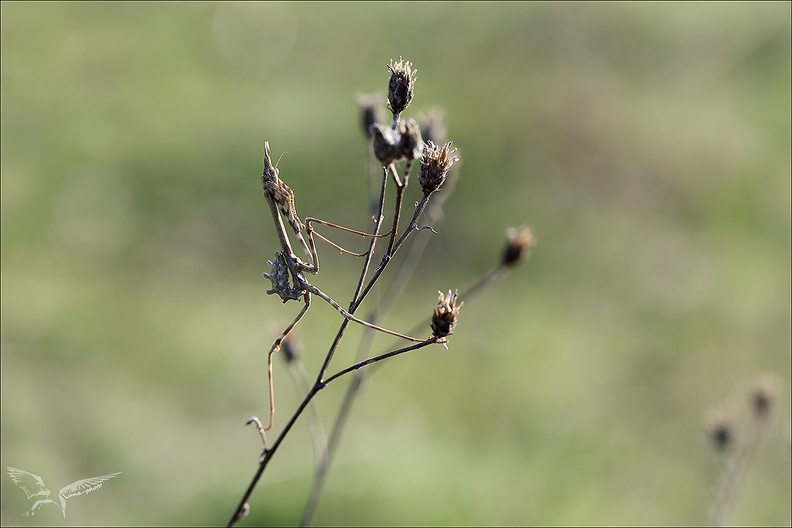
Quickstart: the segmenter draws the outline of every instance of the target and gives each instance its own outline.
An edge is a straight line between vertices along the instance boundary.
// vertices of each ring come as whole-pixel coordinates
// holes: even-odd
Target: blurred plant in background
[[[303,212],[353,226],[360,213],[328,195],[320,179],[359,204],[368,199],[368,154],[359,138],[356,93],[375,93],[383,58],[403,55],[421,66],[421,102],[441,102],[455,144],[464,147],[464,173],[442,211],[454,224],[441,223],[401,300],[411,300],[437,288],[434,270],[442,269],[449,286],[461,285],[502,257],[501,229],[529,220],[543,242],[527,268],[465,306],[453,343],[453,362],[444,350],[391,362],[356,401],[316,518],[317,524],[542,524],[705,524],[717,465],[701,436],[701,412],[755,372],[771,372],[779,381],[778,422],[757,451],[730,520],[736,524],[782,524],[790,522],[789,420],[790,314],[790,7],[788,3],[608,4],[498,3],[179,3],[2,3],[1,12],[2,193],[1,462],[61,482],[121,471],[94,499],[69,504],[70,524],[224,524],[260,442],[238,419],[261,412],[261,365],[252,369],[284,307],[263,296],[261,266],[272,254],[274,238],[256,179],[263,139],[288,151],[289,181]],[[246,523],[291,524],[304,510],[314,470],[307,426],[298,426],[251,499],[261,505]],[[7,477],[0,480],[3,524],[63,523],[62,514],[22,519],[28,500]],[[328,341],[338,327],[318,308],[301,323],[301,341],[307,352]],[[338,272],[320,278],[329,292],[349,290],[357,278],[346,257],[328,251],[321,264]],[[398,328],[411,326],[416,306],[396,301],[388,319]],[[345,390],[329,387],[317,403],[324,416],[334,416]],[[283,382],[278,404],[293,409],[300,396]],[[306,370],[318,370],[320,358],[305,353]],[[351,365],[358,351],[346,350],[336,360]],[[274,376],[286,379],[288,367],[277,362]],[[404,203],[419,199],[415,184]],[[350,327],[350,343],[364,332]]]

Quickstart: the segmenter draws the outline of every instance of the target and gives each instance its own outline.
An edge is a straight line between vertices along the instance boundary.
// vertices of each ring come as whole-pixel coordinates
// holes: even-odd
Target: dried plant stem
[[[345,332],[347,326],[353,313],[367,292],[361,293],[361,287],[364,282],[382,223],[385,198],[388,176],[388,171],[386,166],[383,173],[378,205],[375,215],[375,224],[365,261],[357,287],[353,296],[349,312],[340,310],[345,316],[333,342],[326,355],[316,381],[271,448],[265,450],[260,461],[259,467],[227,526],[235,524],[242,516],[247,501],[261,477],[265,468],[277,448],[291,429],[308,404],[313,398],[326,384],[323,380],[333,356]],[[286,249],[290,247],[280,216],[273,200],[268,197],[268,201],[277,229],[282,245]],[[340,308],[334,301],[317,289],[312,287],[311,293],[316,294],[335,307]],[[308,304],[308,298],[306,294],[306,307]],[[271,408],[271,413],[275,411]]]
[[[327,459],[328,439],[322,423],[320,414],[315,402],[312,401],[308,408],[308,414],[306,418],[314,452],[315,465],[318,468],[321,462]],[[296,386],[301,394],[307,394],[310,390],[309,378],[302,362],[299,358],[293,358],[288,363],[289,371]]]
[[[361,289],[366,277],[374,251],[377,238],[372,236],[361,274],[350,304],[349,312],[353,313],[366,293],[361,293]],[[385,198],[388,176],[388,168],[384,166],[378,204],[374,217],[375,219],[375,226],[373,232],[374,235],[378,235],[382,224]]]
[[[413,350],[419,349],[431,344],[442,342],[442,339],[438,338],[435,336],[431,336],[425,340],[409,346],[389,352],[358,362],[343,369],[327,378],[325,385],[344,375],[357,370],[368,365],[382,361]]]
[[[400,237],[393,245],[390,251],[384,254],[380,263],[373,273],[371,278],[361,293],[358,299],[352,306],[357,308],[379,278],[387,266],[390,261],[399,249],[404,243],[408,236],[416,230],[417,220],[423,212],[427,204],[432,193],[427,194],[425,193],[417,204],[413,215],[407,227]]]
[[[410,167],[406,167],[404,183],[399,178],[396,169],[392,162],[389,166],[394,178],[396,185],[396,197],[394,211],[394,216],[387,249],[385,254],[390,254],[392,251],[395,237],[397,233],[404,191],[406,187],[407,171]]]
[[[304,527],[313,525],[328,473],[354,402],[368,376],[368,370],[358,367],[348,387],[330,432],[324,459],[317,461],[315,476],[301,523]],[[379,307],[368,316],[368,321],[377,322],[381,314],[386,313],[390,307],[386,301],[397,298],[408,281],[426,245],[426,238],[422,239],[414,239],[408,256],[399,267],[396,277],[388,289]],[[469,299],[490,286],[510,270],[507,266],[499,265],[488,272],[476,283],[458,298]],[[365,357],[370,349],[374,334],[367,330],[362,339],[359,354],[359,362],[365,364],[361,357]],[[412,335],[427,327],[428,321],[424,321],[411,330]]]
[[[439,341],[435,336],[418,343],[386,353],[352,365],[334,374],[324,381],[318,380],[311,388],[271,447],[264,449],[258,468],[250,484],[243,495],[227,526],[232,527],[239,518],[239,513],[245,510],[245,506],[267,466],[275,453],[296,422],[317,394],[331,382],[347,374],[363,367],[410,351],[419,349]]]
[[[323,458],[317,459],[313,483],[300,526],[313,526],[319,504],[331,463],[351,412],[351,408],[367,377],[368,368],[360,368],[354,373],[332,425]],[[389,312],[395,300],[399,297],[415,270],[428,243],[429,236],[421,236],[412,239],[406,258],[400,262],[394,277],[378,305],[370,314],[367,320],[376,324],[381,316]],[[442,214],[442,205],[449,193],[438,193],[438,199],[432,200],[426,210],[426,215],[433,224]],[[363,361],[368,357],[375,333],[368,329],[362,336],[358,352],[358,361]],[[405,168],[405,184],[409,172]],[[392,236],[396,233],[395,227]],[[391,244],[388,251],[392,250]],[[394,226],[398,223],[394,220]]]
[[[732,525],[731,518],[736,499],[743,484],[749,468],[755,456],[758,447],[763,441],[769,429],[769,420],[765,417],[755,418],[753,433],[742,449],[737,449],[725,458],[723,471],[718,480],[710,514],[710,526],[717,527]]]

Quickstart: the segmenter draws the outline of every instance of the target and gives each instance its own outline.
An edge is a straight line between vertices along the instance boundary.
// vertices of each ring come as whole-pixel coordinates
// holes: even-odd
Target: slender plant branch
[[[318,468],[321,462],[327,458],[328,440],[316,403],[312,401],[308,409],[307,422],[314,452],[315,466]],[[298,357],[292,357],[288,362],[289,371],[297,388],[301,394],[309,393],[310,389],[309,379],[303,363]]]
[[[410,351],[419,349],[434,343],[443,342],[434,335],[428,339],[403,348],[391,351],[352,365],[330,376],[327,380],[318,382],[313,385],[270,449],[265,447],[257,470],[227,526],[231,527],[238,521],[239,513],[246,510],[246,505],[269,462],[287,435],[303,412],[309,405],[318,392],[325,388],[328,384],[341,377],[360,368]]]

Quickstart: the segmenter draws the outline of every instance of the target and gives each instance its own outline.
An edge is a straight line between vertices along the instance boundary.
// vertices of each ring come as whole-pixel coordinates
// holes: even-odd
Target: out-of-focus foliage
[[[266,412],[265,354],[271,340],[299,308],[267,296],[262,271],[278,246],[259,183],[265,139],[279,156],[281,175],[296,192],[298,212],[361,228],[369,226],[366,150],[355,95],[386,91],[388,60],[404,56],[418,69],[415,98],[405,118],[436,105],[445,109],[448,135],[463,159],[458,182],[419,271],[386,325],[405,330],[433,310],[438,290],[465,289],[498,261],[507,226],[530,225],[540,243],[508,278],[465,305],[448,351],[436,346],[391,361],[376,370],[355,409],[318,514],[321,525],[703,524],[719,464],[704,435],[704,417],[726,398],[740,402],[756,375],[769,373],[781,382],[775,421],[734,507],[737,524],[785,524],[790,520],[790,3],[2,3],[2,463],[40,475],[52,492],[79,478],[121,471],[121,475],[88,496],[69,499],[66,519],[50,504],[33,518],[21,516],[34,502],[2,474],[2,523],[8,524],[223,524],[254,473],[260,442],[243,421]],[[302,422],[277,455],[253,497],[250,524],[298,523],[311,481],[313,454]],[[318,300],[300,327],[308,370],[317,369],[341,318]],[[360,264],[325,247],[317,285],[345,304]],[[275,371],[279,428],[299,400],[282,362]],[[345,388],[340,382],[319,394],[320,410],[329,421]],[[353,359],[360,330],[352,327],[333,364],[343,368]],[[413,180],[405,203],[419,196]]]

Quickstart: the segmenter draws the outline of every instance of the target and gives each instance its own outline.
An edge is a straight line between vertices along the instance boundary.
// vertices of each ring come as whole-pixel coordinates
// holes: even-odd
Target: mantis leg
[[[303,317],[310,307],[310,293],[306,291],[304,297],[304,304],[302,308],[295,318],[286,328],[273,343],[268,354],[268,383],[270,406],[269,422],[264,431],[270,430],[273,425],[275,409],[274,396],[274,389],[272,365],[272,355],[279,350],[282,343],[287,336]]]

